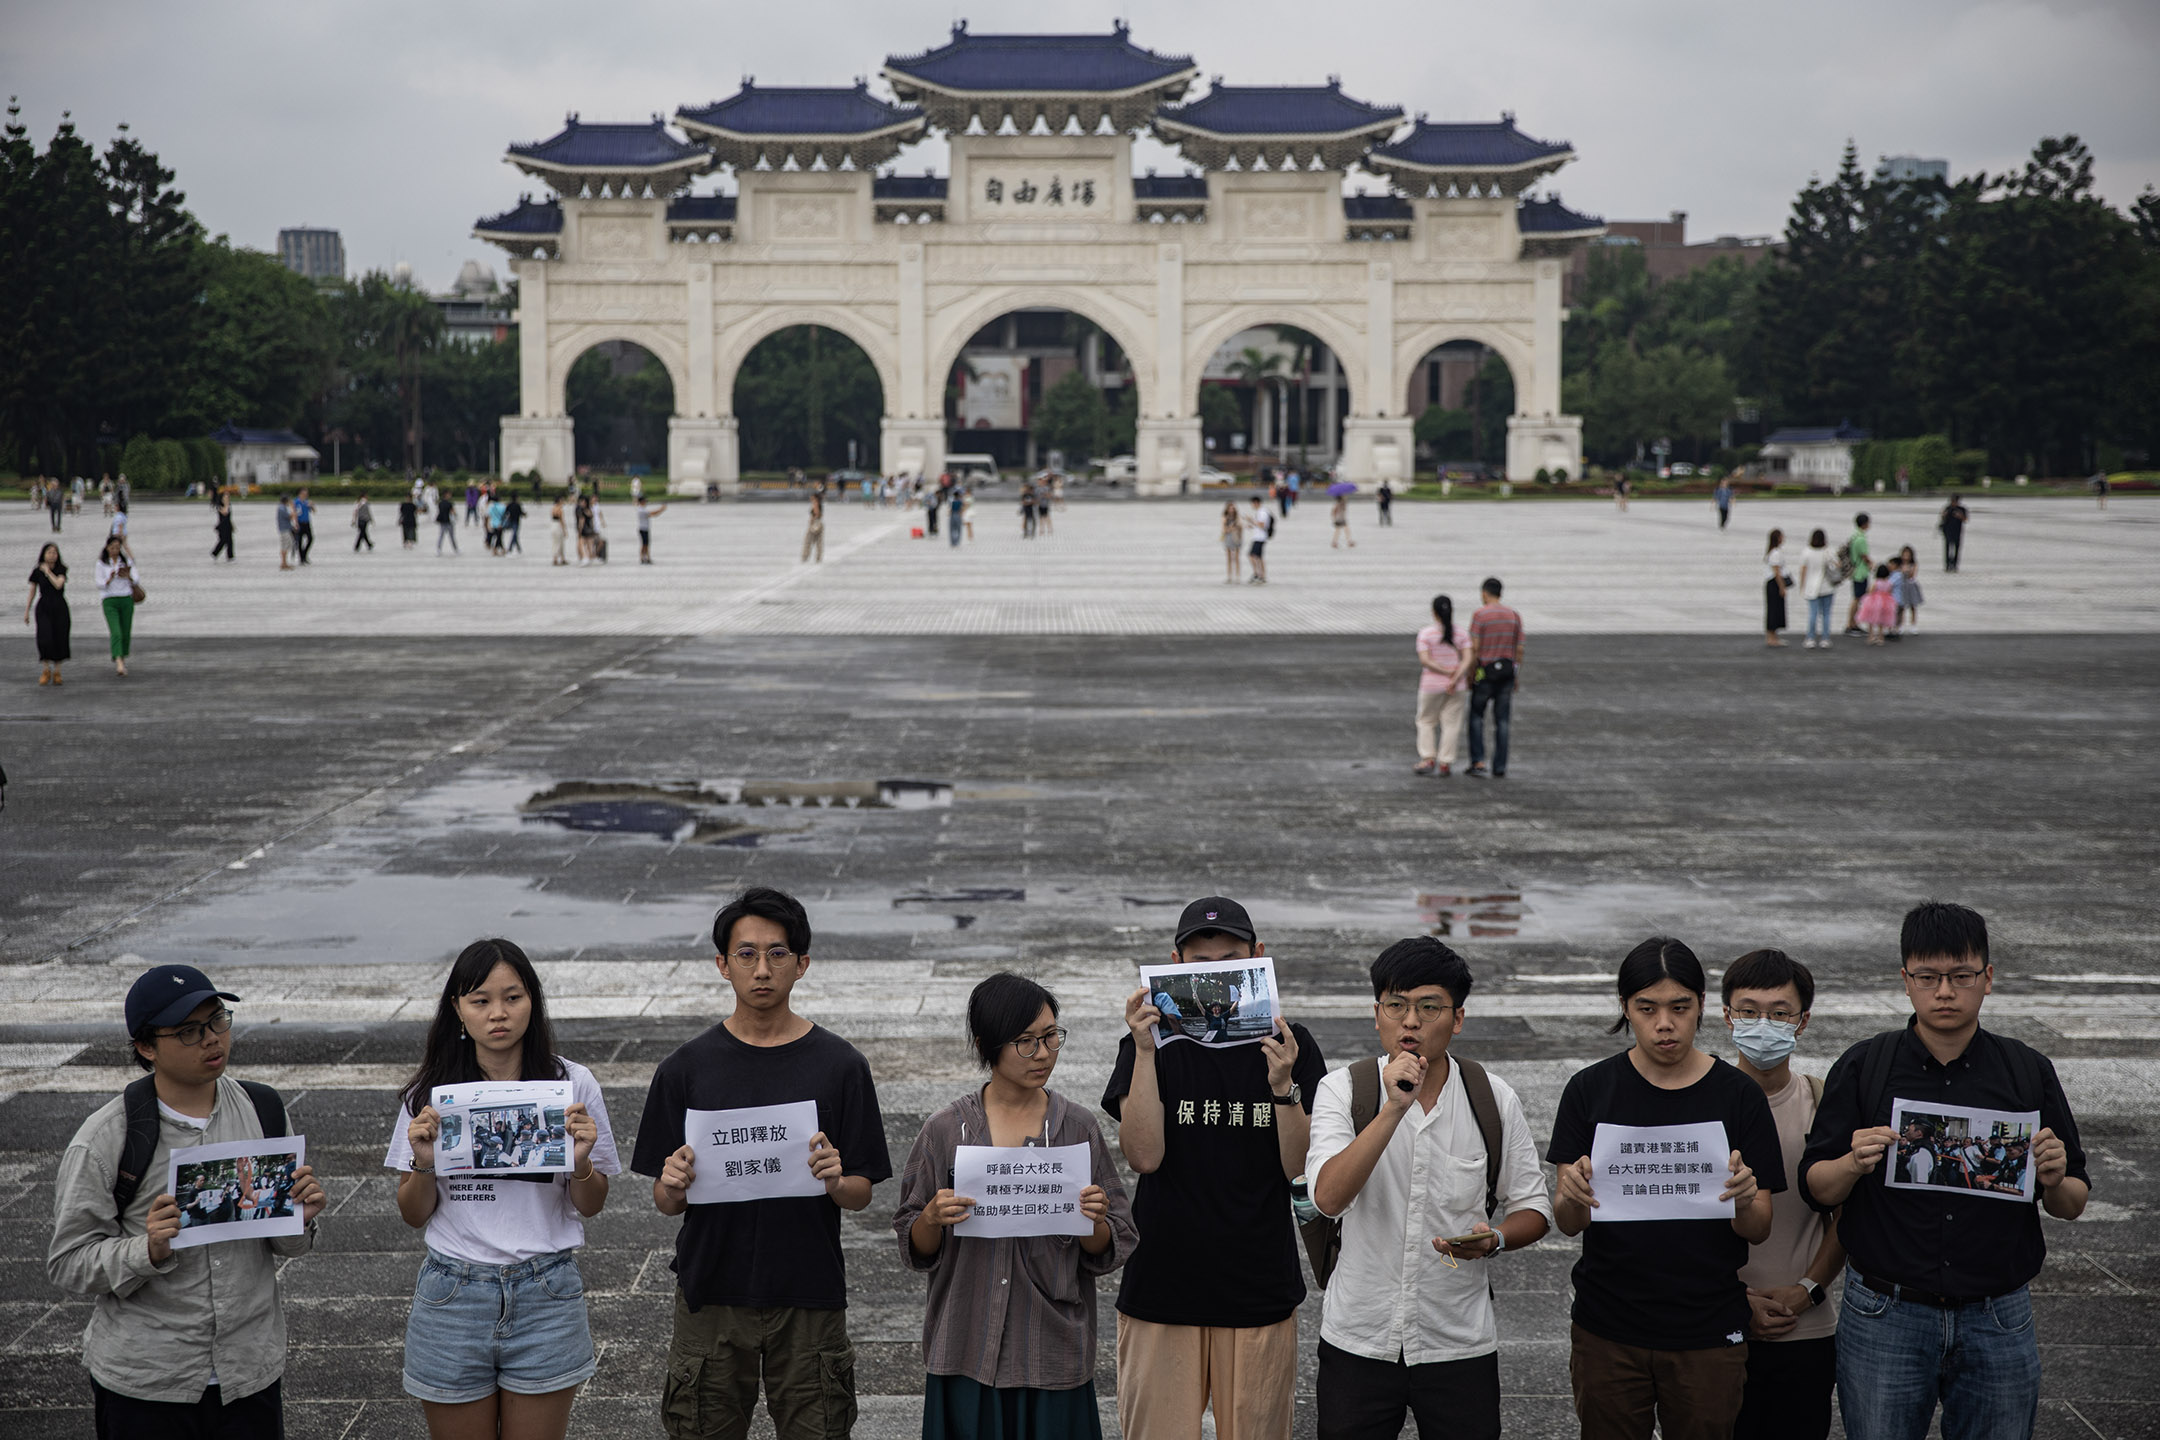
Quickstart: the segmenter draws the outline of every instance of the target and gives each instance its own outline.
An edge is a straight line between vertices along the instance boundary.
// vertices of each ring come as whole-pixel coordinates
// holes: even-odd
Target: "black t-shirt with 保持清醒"
[[[1582,1235],[1583,1255],[1573,1269],[1573,1323],[1610,1341],[1659,1351],[1718,1348],[1744,1343],[1751,1314],[1739,1274],[1751,1248],[1726,1218],[1599,1222],[1596,1210]],[[1783,1152],[1772,1112],[1760,1086],[1721,1058],[1694,1084],[1672,1091],[1645,1080],[1626,1051],[1574,1074],[1563,1091],[1546,1160],[1562,1167],[1590,1154],[1598,1125],[1657,1127],[1716,1122],[1724,1126],[1728,1148],[1738,1151],[1764,1191],[1785,1189]],[[1728,1176],[1720,1163],[1715,1177],[1721,1190]]]
[[[872,1075],[862,1054],[841,1038],[815,1025],[801,1038],[771,1047],[749,1045],[718,1024],[674,1050],[655,1070],[639,1129],[632,1170],[657,1179],[669,1157],[685,1143],[685,1110],[719,1110],[815,1101],[819,1127],[842,1158],[843,1174],[880,1182],[893,1174]],[[693,1310],[709,1305],[845,1309],[846,1288],[838,1206],[828,1195],[813,1195],[687,1206],[677,1241],[674,1269],[685,1300]]]
[[[1132,1209],[1140,1240],[1125,1266],[1116,1308],[1133,1319],[1162,1324],[1246,1329],[1277,1324],[1295,1312],[1305,1295],[1288,1178],[1284,1173],[1264,1052],[1258,1042],[1212,1049],[1189,1040],[1173,1040],[1156,1050],[1157,1083],[1164,1110],[1164,1157],[1156,1171],[1137,1177]],[[1289,1027],[1299,1050],[1291,1073],[1307,1115],[1327,1067],[1319,1047],[1302,1025]],[[1102,1104],[1117,1119],[1131,1088],[1137,1050],[1130,1034],[1123,1039]]]

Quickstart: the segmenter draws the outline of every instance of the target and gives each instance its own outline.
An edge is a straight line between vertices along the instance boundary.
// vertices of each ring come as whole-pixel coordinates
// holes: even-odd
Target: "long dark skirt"
[[[1093,1380],[1073,1389],[991,1388],[964,1376],[929,1374],[925,1376],[924,1440],[1101,1440],[1102,1433]]]
[[[61,663],[71,659],[71,613],[65,598],[49,593],[40,599],[35,607],[35,633],[40,663]]]
[[[1787,627],[1786,601],[1783,588],[1776,579],[1766,579],[1765,590],[1766,617],[1765,624],[1766,632],[1776,633]]]

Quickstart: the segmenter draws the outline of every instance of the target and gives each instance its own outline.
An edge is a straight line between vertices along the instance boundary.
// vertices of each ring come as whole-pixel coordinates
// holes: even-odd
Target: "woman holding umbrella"
[[[1337,481],[1328,486],[1328,493],[1334,498],[1331,513],[1333,531],[1330,548],[1337,548],[1340,543],[1347,540],[1350,548],[1355,548],[1355,540],[1350,535],[1348,524],[1347,497],[1358,488],[1353,482]]]

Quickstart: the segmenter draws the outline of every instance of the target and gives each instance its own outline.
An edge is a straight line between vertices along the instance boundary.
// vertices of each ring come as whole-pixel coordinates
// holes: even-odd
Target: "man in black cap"
[[[1102,1104],[1119,1123],[1120,1149],[1138,1177],[1132,1210],[1141,1238],[1125,1269],[1116,1308],[1119,1420],[1126,1440],[1187,1440],[1201,1432],[1202,1412],[1212,1405],[1217,1440],[1269,1440],[1290,1434],[1297,1364],[1296,1309],[1305,1296],[1289,1183],[1304,1172],[1313,1094],[1327,1070],[1319,1048],[1307,1030],[1279,1019],[1273,1036],[1218,1048],[1187,1041],[1157,1048],[1153,1027],[1162,1014],[1141,987],[1125,1003],[1127,1029]],[[1232,899],[1208,896],[1185,907],[1175,934],[1172,962],[1234,968],[1266,952],[1245,909]]]
[[[232,1014],[222,1002],[238,1000],[191,966],[164,965],[144,973],[130,989],[125,1010],[133,1057],[148,1074],[90,1116],[73,1137],[58,1166],[48,1275],[56,1286],[95,1301],[83,1342],[100,1440],[251,1439],[283,1436],[281,1384],[286,1330],[276,1284],[275,1257],[308,1253],[326,1196],[308,1165],[295,1168],[290,1196],[306,1220],[305,1234],[174,1249],[182,1221],[179,1200],[163,1190],[172,1150],[284,1135],[283,1103],[268,1086],[245,1085],[227,1075]]]

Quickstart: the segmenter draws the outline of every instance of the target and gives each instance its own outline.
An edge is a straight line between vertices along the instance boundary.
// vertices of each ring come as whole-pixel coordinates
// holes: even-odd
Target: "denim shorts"
[[[403,1388],[421,1400],[457,1405],[485,1399],[500,1390],[537,1396],[580,1385],[595,1373],[598,1360],[588,1325],[582,1278],[573,1251],[555,1252],[503,1267],[450,1259],[430,1250],[419,1273],[406,1336]]]

